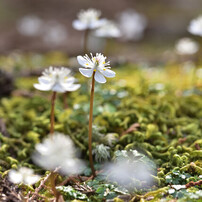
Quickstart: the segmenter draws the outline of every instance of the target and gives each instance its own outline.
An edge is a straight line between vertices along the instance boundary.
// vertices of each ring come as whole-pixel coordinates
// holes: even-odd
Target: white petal
[[[51,85],[41,84],[34,84],[34,87],[39,90],[43,91],[47,91],[51,90]]]
[[[78,30],[83,30],[87,29],[87,25],[78,20],[74,20],[72,24],[73,27]]]
[[[104,76],[98,71],[96,71],[95,76],[95,80],[99,83],[106,83],[106,80]]]
[[[65,92],[65,89],[58,83],[54,84],[54,86],[52,87],[52,91],[64,93],[62,92]]]
[[[89,27],[90,29],[94,29],[100,27],[104,24],[106,23],[106,19],[102,19],[98,20],[90,24]]]
[[[116,77],[115,76],[116,73],[114,71],[107,69],[105,70],[103,70],[102,73],[105,77],[110,78]]]
[[[18,172],[14,170],[11,170],[9,173],[9,180],[14,183],[17,184],[17,183],[21,183],[23,180],[23,176]]]
[[[40,177],[37,175],[29,175],[31,176],[27,176],[24,180],[25,184],[30,185],[34,184],[39,181]]]
[[[71,85],[66,85],[68,86],[63,85],[66,91],[75,91],[80,88],[81,85],[79,84],[73,84]]]
[[[90,78],[91,77],[93,73],[93,69],[89,69],[79,68],[80,73],[84,76]]]
[[[39,83],[46,84],[50,84],[51,83],[51,79],[47,77],[43,76],[42,76],[38,78]]]
[[[89,62],[81,56],[77,56],[77,60],[80,65],[84,67],[86,67],[86,64]]]

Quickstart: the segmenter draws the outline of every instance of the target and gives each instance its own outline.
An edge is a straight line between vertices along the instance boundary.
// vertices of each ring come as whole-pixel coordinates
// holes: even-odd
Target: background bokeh
[[[196,17],[201,13],[202,1],[200,0],[156,0],[154,1],[148,0],[65,0],[11,0],[0,0],[0,53],[6,54],[14,50],[18,50],[28,52],[45,52],[55,50],[63,51],[72,56],[82,52],[82,37],[83,33],[73,29],[72,22],[76,17],[80,9],[95,8],[102,10],[102,17],[106,17],[118,22],[118,17],[120,13],[130,9],[132,9],[145,16],[147,24],[144,35],[140,40],[134,40],[130,41],[119,39],[112,42],[111,50],[109,47],[109,54],[113,55],[124,56],[129,59],[136,61],[142,60],[159,61],[157,62],[171,59],[175,43],[179,38],[186,37],[191,37],[199,42],[201,37],[195,37],[188,33],[187,28],[191,19]],[[30,16],[35,19],[43,21],[44,29],[37,34],[27,35],[20,33],[19,28],[19,24],[23,19],[30,18]]]

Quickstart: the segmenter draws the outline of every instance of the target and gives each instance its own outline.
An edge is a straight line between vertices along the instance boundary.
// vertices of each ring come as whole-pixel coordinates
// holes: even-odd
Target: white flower
[[[34,84],[34,87],[39,90],[46,91],[52,90],[53,91],[62,93],[68,91],[73,91],[77,90],[80,86],[80,84],[75,84],[73,83],[77,80],[69,74],[72,72],[68,69],[63,67],[59,68],[53,67],[49,67],[49,69],[45,69],[47,70],[43,71],[42,76],[38,78],[39,84]]]
[[[37,36],[41,34],[41,29],[43,26],[43,22],[39,17],[32,15],[28,16],[25,16],[17,22],[17,30],[18,30],[20,34],[27,36],[34,37],[32,36]]]
[[[172,185],[172,189],[173,188],[176,190],[185,189],[186,187],[186,185]]]
[[[114,38],[120,37],[121,35],[120,29],[118,27],[114,22],[107,20],[106,21],[101,27],[99,27],[96,31],[95,29],[94,35],[98,37]]]
[[[194,54],[198,51],[199,47],[198,43],[189,38],[183,38],[181,39],[177,42],[175,47],[178,54],[183,55],[189,55]]]
[[[129,9],[123,12],[119,15],[119,22],[122,35],[124,39],[129,40],[139,40],[142,38],[143,34],[144,31],[147,25],[147,21],[145,17],[145,16],[142,15],[131,9]]]
[[[188,28],[188,30],[191,34],[196,35],[202,36],[202,15],[198,17],[197,18],[192,20],[189,25]]]
[[[13,169],[11,171],[10,169],[9,176],[9,180],[14,183],[16,184],[21,183],[29,185],[35,184],[38,180],[39,182],[40,177],[39,175],[35,175],[33,170],[29,168],[24,167],[20,167],[18,171]]]
[[[95,73],[95,80],[100,83],[105,83],[106,81],[105,77],[110,78],[116,77],[115,76],[115,72],[111,70],[110,69],[109,64],[110,66],[110,62],[105,62],[106,58],[105,56],[104,56],[100,53],[96,53],[96,57],[91,54],[91,59],[87,54],[84,56],[77,56],[78,63],[85,68],[79,68],[80,73],[84,76],[90,78],[92,75],[94,71]]]
[[[61,167],[61,172],[65,174],[73,174],[81,172],[84,167],[84,163],[80,160],[75,157],[75,153],[76,153],[72,140],[67,136],[63,134],[56,132],[53,134],[49,136],[51,137],[46,138],[43,142],[36,145],[35,147],[35,151],[32,157],[33,161],[42,168],[47,169],[53,170],[57,167]]]
[[[99,18],[101,15],[101,11],[94,9],[91,8],[86,10],[81,10],[78,15],[78,19],[73,21],[73,23],[72,24],[75,29],[79,30],[94,29],[100,27],[105,21],[105,19],[99,19]]]
[[[65,44],[67,40],[67,36],[68,34],[66,29],[65,26],[56,21],[49,21],[51,22],[47,22],[46,25],[42,28],[44,29],[43,32],[42,38],[44,43],[50,46],[57,46]]]

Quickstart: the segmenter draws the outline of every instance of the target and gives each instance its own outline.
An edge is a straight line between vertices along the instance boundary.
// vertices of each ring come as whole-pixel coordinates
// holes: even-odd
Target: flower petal
[[[91,77],[93,73],[93,69],[89,69],[79,68],[80,73],[84,76],[90,78]]]
[[[50,84],[51,83],[51,79],[50,78],[45,76],[42,76],[38,78],[39,83],[44,84]]]
[[[93,22],[90,24],[89,23],[89,27],[88,25],[89,29],[94,29],[100,27],[106,23],[106,19],[102,18],[104,19],[97,20]]]
[[[55,83],[53,87],[52,86],[52,91],[58,92],[62,92],[61,93],[65,92],[65,90],[59,83]]]
[[[95,76],[95,80],[99,83],[106,83],[106,80],[104,76],[98,71],[96,71]]]
[[[73,84],[71,85],[63,85],[63,87],[64,87],[66,91],[75,91],[80,88],[81,85],[79,84]]]
[[[78,30],[83,30],[87,29],[87,25],[83,23],[79,20],[74,20],[72,24],[73,28],[74,28]]]
[[[115,77],[116,73],[114,71],[107,69],[105,70],[103,70],[102,73],[105,77],[110,78],[111,78]]]
[[[86,67],[86,65],[88,62],[85,58],[81,56],[77,56],[77,60],[80,65],[84,67]]]
[[[47,91],[51,90],[51,85],[41,84],[34,84],[34,87],[39,90],[43,91]]]

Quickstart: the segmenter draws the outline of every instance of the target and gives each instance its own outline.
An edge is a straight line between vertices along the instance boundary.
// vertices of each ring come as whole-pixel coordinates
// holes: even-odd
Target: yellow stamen
[[[86,63],[87,66],[90,64]]]
[[[102,63],[105,64],[105,62]]]
[[[96,72],[96,69],[92,70],[95,72]]]
[[[102,69],[105,71],[107,69]]]

